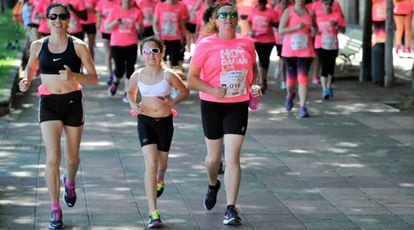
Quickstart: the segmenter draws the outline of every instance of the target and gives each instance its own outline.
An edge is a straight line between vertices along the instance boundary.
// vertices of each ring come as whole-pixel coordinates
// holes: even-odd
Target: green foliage
[[[0,15],[0,89],[7,87],[7,83],[10,77],[10,72],[12,69],[13,63],[15,63],[15,60],[20,58],[21,49],[14,49],[8,48],[8,44],[11,43],[15,46],[17,43],[19,47],[23,47],[25,32],[23,25],[16,24],[12,19],[11,10],[7,9],[4,14]]]

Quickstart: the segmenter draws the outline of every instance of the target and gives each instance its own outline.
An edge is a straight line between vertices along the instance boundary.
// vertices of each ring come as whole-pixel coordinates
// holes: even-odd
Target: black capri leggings
[[[137,58],[137,44],[132,44],[134,45],[126,46],[111,46],[111,51],[115,66],[114,72],[115,76],[119,79],[122,78],[126,71],[126,78],[129,79],[133,72],[135,67],[134,66],[136,62]]]
[[[257,54],[258,54],[260,68],[261,67],[265,69],[268,69],[270,64],[270,55],[273,48],[274,45],[275,47],[275,43],[254,43]]]
[[[328,75],[334,76],[334,72],[336,63],[336,58],[338,55],[338,50],[327,50],[323,49],[319,48],[321,49],[316,49],[320,63],[321,67],[321,77],[328,77]]]

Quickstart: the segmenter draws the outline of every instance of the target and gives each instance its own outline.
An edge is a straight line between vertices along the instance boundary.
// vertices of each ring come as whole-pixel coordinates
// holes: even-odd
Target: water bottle
[[[258,85],[252,85],[251,88],[249,103],[249,108],[252,110],[257,110],[260,104],[260,97],[253,96],[252,92],[258,92],[256,91],[260,90],[260,86]]]

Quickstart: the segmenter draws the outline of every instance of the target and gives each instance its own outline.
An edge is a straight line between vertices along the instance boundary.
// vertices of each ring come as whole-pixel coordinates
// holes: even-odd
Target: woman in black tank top
[[[67,5],[60,3],[52,3],[47,9],[46,15],[51,35],[33,42],[30,48],[30,55],[23,78],[19,83],[20,90],[24,92],[28,90],[37,70],[37,63],[40,67],[40,75],[42,84],[39,88],[40,99],[39,104],[39,121],[46,152],[46,161],[45,178],[51,200],[51,214],[49,227],[53,229],[63,228],[62,213],[59,202],[60,185],[59,181],[60,175],[61,149],[65,149],[65,153],[67,165],[67,171],[61,179],[65,189],[63,200],[68,207],[73,207],[76,201],[75,180],[79,164],[79,154],[80,142],[83,130],[84,118],[81,83],[94,85],[99,81],[92,58],[85,43],[79,39],[68,36],[67,31],[71,11]],[[60,147],[62,133],[64,133],[66,146]],[[81,64],[87,73],[81,74]]]

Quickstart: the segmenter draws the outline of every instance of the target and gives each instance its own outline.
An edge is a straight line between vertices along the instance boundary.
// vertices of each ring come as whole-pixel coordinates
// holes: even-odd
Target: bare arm
[[[190,65],[189,71],[188,74],[188,83],[190,87],[202,92],[204,92],[214,96],[219,99],[220,99],[224,98],[226,91],[226,89],[221,87],[217,88],[214,88],[202,80],[200,78],[201,68],[193,65]]]
[[[169,73],[169,75],[167,79],[169,84],[175,88],[179,91],[179,94],[175,98],[171,100],[170,105],[173,106],[179,103],[185,99],[189,96],[189,90],[188,88],[183,82],[179,76],[173,73]]]
[[[38,55],[40,51],[42,44],[42,40],[38,40],[33,42],[32,42],[30,46],[30,54],[28,62],[25,69],[23,77],[19,82],[19,88],[21,92],[25,92],[30,88],[31,82],[33,79],[35,75],[37,69],[38,63]]]

